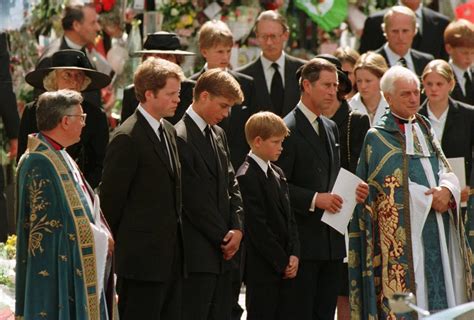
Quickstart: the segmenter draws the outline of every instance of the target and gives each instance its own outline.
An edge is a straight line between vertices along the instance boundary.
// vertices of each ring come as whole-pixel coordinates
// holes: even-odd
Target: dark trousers
[[[340,289],[342,273],[342,260],[314,261],[304,260],[300,261],[298,273],[295,279],[295,289],[291,299],[294,299],[295,315],[294,319],[303,320],[334,320],[335,310]]]
[[[182,313],[183,264],[182,247],[178,243],[173,263],[171,274],[168,280],[164,282],[141,281],[118,277],[117,286],[117,291],[119,296],[118,307],[120,319],[125,320],[145,319],[150,320],[172,320],[181,319]]]
[[[200,273],[189,273],[188,278],[183,281],[183,320],[230,320],[232,308],[232,271],[227,271],[222,274]]]
[[[282,320],[297,319],[294,311],[295,307],[291,298],[295,291],[295,279],[283,280],[283,279],[277,282],[257,282],[247,281],[246,294],[247,320]]]
[[[0,242],[4,242],[7,240],[8,232],[8,228],[9,222],[8,224],[7,203],[5,193],[5,189],[6,183],[4,173],[4,168],[1,164],[0,167]]]

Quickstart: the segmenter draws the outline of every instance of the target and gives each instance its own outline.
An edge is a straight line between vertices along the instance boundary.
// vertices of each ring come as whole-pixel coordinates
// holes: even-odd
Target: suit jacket
[[[412,48],[423,52],[431,54],[438,59],[448,60],[448,55],[445,50],[444,41],[444,31],[450,21],[449,18],[435,11],[424,6],[422,9],[422,35],[417,34],[412,44]],[[367,18],[365,22],[363,32],[361,37],[359,51],[361,54],[369,51],[374,51],[385,43],[386,39],[383,34],[382,28],[383,18],[388,9],[386,9],[375,13]]]
[[[105,112],[87,101],[83,101],[82,106],[83,110],[87,115],[85,127],[81,130],[81,141],[67,148],[68,152],[78,165],[91,187],[95,188],[99,185],[102,176],[103,164],[107,145],[109,141],[109,133],[108,124]],[[28,137],[29,134],[39,132],[37,126],[36,117],[37,99],[25,106],[20,123],[17,161],[26,150]]]
[[[242,164],[249,150],[249,147],[245,137],[245,124],[249,117],[256,112],[255,103],[256,95],[256,91],[253,78],[242,73],[231,70],[227,70],[239,83],[244,96],[244,101],[239,105],[234,105],[230,110],[229,116],[220,122],[219,126],[224,129],[227,137],[230,151],[232,165],[236,170]],[[201,71],[191,76],[190,79],[197,81],[200,76],[205,70],[203,68]]]
[[[430,54],[425,53],[418,51],[414,49],[411,49],[410,52],[413,62],[415,70],[411,70],[414,71],[420,78],[422,74],[425,67],[428,63],[434,59],[434,57]],[[379,49],[375,51],[377,53],[382,55],[386,61],[388,66],[392,67],[389,62],[387,55],[384,49],[383,45]]]
[[[340,168],[339,143],[339,134],[336,124],[323,116],[321,118],[324,124],[327,140],[328,152],[326,152],[324,144],[306,117],[299,108],[295,108],[284,120],[292,134],[286,138],[283,144],[283,151],[277,163],[285,173],[289,186],[290,200],[298,228],[301,247],[301,260],[327,260],[342,259],[345,255],[345,248],[344,237],[336,231],[321,221],[323,210],[316,208],[314,212],[309,211],[315,192],[325,193],[331,191]]]
[[[368,116],[357,111],[351,111],[348,103],[344,100],[339,108],[331,119],[335,122],[338,128],[340,136],[340,151],[341,167],[346,169],[355,174],[360,154],[366,133],[370,127],[370,122]]]
[[[296,72],[300,66],[301,66],[307,61],[285,54],[285,70],[284,75],[285,79],[284,81],[285,89],[284,98],[283,113],[278,115],[283,117],[291,111],[298,102],[300,98],[300,90],[298,80],[296,77]],[[269,91],[267,87],[263,66],[261,62],[261,57],[256,60],[237,70],[237,71],[250,76],[254,79],[257,93],[255,104],[257,111],[267,110],[270,111],[274,111],[271,100]]]
[[[223,239],[230,229],[242,229],[241,221],[242,211],[242,200],[233,169],[230,163],[228,146],[224,130],[217,126],[212,126],[213,133],[216,144],[217,159],[215,163],[209,155],[214,152],[197,125],[187,113],[175,126],[178,137],[177,141],[182,169],[183,199],[183,227],[186,235],[184,242],[185,256],[189,272],[201,272],[218,274],[236,267],[236,263],[232,263],[234,259],[230,261],[225,261],[220,247]]]
[[[279,186],[276,187],[271,183],[259,165],[251,157],[247,156],[245,161],[239,169],[236,175],[242,195],[245,214],[246,274],[246,282],[280,281],[289,262],[289,255],[299,256],[299,241],[295,219],[290,207],[288,186],[283,171],[275,165],[271,164],[272,169],[280,176],[276,178]]]
[[[474,105],[474,84],[473,82],[473,87],[471,89],[471,95],[465,95],[462,90],[456,75],[454,74],[455,81],[455,85],[452,92],[451,91],[450,97],[455,100],[471,105]],[[472,70],[470,70],[471,78],[472,81],[474,81],[473,74]]]
[[[191,105],[193,98],[193,90],[195,85],[195,81],[189,80],[187,79],[181,82],[180,101],[178,104],[174,117],[165,118],[174,125],[181,119],[185,112],[187,108]],[[137,107],[139,103],[136,97],[133,83],[125,88],[124,93],[122,104],[121,117],[121,123],[125,122],[125,120],[133,114]]]
[[[182,239],[181,208],[181,168],[177,152],[176,133],[172,125],[164,119],[162,123],[169,146],[172,168],[170,167],[168,157],[161,148],[157,135],[141,113],[137,111],[117,129],[108,147],[104,163],[104,169],[100,192],[101,207],[115,237],[116,271],[117,275],[124,278],[145,281],[165,281],[170,279],[172,264],[176,249]]]
[[[45,50],[41,57],[40,57],[35,69],[39,69],[48,68],[52,66],[52,55],[56,52],[62,50],[68,49],[72,49],[68,45],[64,37],[57,39],[50,44]],[[100,108],[102,108],[101,94],[100,90],[95,90],[82,93],[84,100]],[[35,88],[35,95],[37,96],[44,92],[44,91]],[[88,66],[92,69],[96,69],[93,63],[89,59],[90,66]]]
[[[10,139],[14,139],[18,137],[19,117],[17,108],[16,97],[12,87],[12,80],[10,72],[10,58],[7,43],[7,37],[5,33],[0,33],[0,96],[2,101],[0,105],[0,116],[3,122],[7,137]]]
[[[450,98],[449,101],[449,107],[441,142],[442,149],[447,158],[460,157],[464,157],[465,161],[466,175],[466,181],[467,185],[470,185],[470,176],[472,168],[472,153],[474,145],[474,107],[455,100]],[[427,107],[428,101],[425,101],[418,112],[428,118],[428,114]]]

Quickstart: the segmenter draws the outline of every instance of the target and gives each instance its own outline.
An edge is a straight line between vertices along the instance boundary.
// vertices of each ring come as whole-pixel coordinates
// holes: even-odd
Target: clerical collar
[[[43,137],[48,141],[55,150],[59,151],[65,148],[59,143],[50,137],[46,135],[43,132]]]
[[[410,119],[404,118],[396,114],[392,111],[391,112],[392,114],[397,122],[397,123],[402,124],[408,123],[412,123],[416,121],[416,118],[413,114]]]

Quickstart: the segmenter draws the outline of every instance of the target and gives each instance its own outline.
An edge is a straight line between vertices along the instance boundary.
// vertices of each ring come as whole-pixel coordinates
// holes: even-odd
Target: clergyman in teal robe
[[[37,137],[29,136],[27,151],[20,161],[17,174],[18,195],[17,228],[16,301],[16,316],[20,319],[79,319],[83,320],[94,319],[108,319],[103,296],[98,290],[103,286],[98,286],[96,262],[96,246],[91,225],[94,221],[91,207],[86,198],[86,192],[75,179],[63,151],[55,149],[43,135],[38,133]]]
[[[431,207],[430,198],[423,193],[429,189],[443,184],[443,177],[451,178],[455,175],[449,172],[449,166],[431,130],[428,120],[417,114],[413,122],[419,132],[412,130],[412,153],[408,153],[406,127],[388,111],[368,133],[364,142],[356,174],[369,184],[369,195],[364,205],[357,206],[349,227],[349,279],[351,314],[351,319],[417,319],[416,312],[396,315],[390,309],[388,300],[395,293],[406,293],[411,292],[417,296],[417,302],[422,307],[433,312],[466,302],[471,298],[470,250],[464,232],[463,222],[459,215],[459,204],[452,200],[454,208],[444,213],[435,212]],[[455,192],[451,188],[447,187],[454,196]]]

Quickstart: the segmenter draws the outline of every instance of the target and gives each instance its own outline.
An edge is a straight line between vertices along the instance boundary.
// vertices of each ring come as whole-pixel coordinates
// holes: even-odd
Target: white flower
[[[174,8],[172,8],[170,14],[173,16],[177,16],[179,13],[178,9]]]

